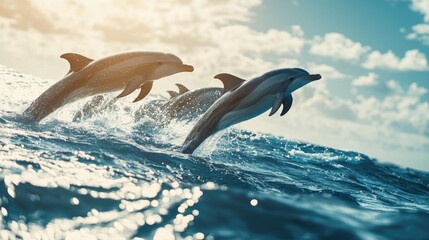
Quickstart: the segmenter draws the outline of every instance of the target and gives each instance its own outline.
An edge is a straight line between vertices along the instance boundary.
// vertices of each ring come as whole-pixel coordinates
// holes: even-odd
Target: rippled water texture
[[[178,149],[194,123],[172,121],[161,125],[149,118],[134,121],[134,114],[142,104],[129,105],[128,99],[115,102],[115,106],[80,122],[73,122],[74,116],[89,99],[82,100],[64,108],[39,124],[26,124],[21,120],[20,112],[53,82],[21,74],[2,67],[0,73],[0,239],[183,239],[427,239],[429,235],[429,173],[381,163],[364,155],[296,141],[234,129],[215,136],[192,155],[181,154]],[[151,96],[143,104],[161,97]]]

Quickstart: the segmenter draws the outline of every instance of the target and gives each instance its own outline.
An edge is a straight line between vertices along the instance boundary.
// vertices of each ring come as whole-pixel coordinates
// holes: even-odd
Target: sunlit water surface
[[[180,154],[180,146],[194,123],[174,122],[161,125],[149,118],[144,118],[135,123],[133,115],[141,106],[158,97],[153,95],[141,103],[131,104],[130,98],[117,101],[114,107],[80,122],[72,122],[73,117],[89,99],[74,103],[57,112],[38,125],[25,123],[20,114],[33,100],[53,82],[18,73],[0,66],[0,239],[388,239],[429,239],[429,173],[383,164],[360,153],[344,151],[292,140],[234,129],[216,135],[192,155]]]

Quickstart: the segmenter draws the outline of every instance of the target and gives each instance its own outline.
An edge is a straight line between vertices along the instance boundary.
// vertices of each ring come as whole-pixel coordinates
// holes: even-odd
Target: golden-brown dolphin
[[[60,56],[70,63],[70,70],[66,76],[43,93],[24,111],[24,115],[34,121],[39,121],[66,104],[84,97],[121,90],[123,90],[117,97],[123,97],[128,95],[140,87],[140,93],[134,102],[141,100],[150,92],[154,80],[182,72],[193,72],[193,67],[185,64],[176,56],[172,54],[156,52],[128,52],[106,57],[98,60],[93,60],[84,56],[74,53],[67,53]]]

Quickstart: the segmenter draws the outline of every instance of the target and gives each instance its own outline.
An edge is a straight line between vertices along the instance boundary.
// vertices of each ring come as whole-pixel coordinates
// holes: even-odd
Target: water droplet
[[[73,197],[70,201],[72,205],[79,205],[79,200],[75,197]]]
[[[194,235],[195,239],[201,240],[204,239],[204,234],[200,232],[199,232]]]
[[[1,207],[0,212],[3,216],[7,216],[8,214],[7,210],[3,207]]]

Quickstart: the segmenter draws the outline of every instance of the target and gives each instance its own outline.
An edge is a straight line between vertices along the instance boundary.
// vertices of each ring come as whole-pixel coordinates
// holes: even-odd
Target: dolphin
[[[305,70],[297,68],[285,68],[271,71],[253,79],[246,81],[231,74],[223,73],[214,76],[224,82],[224,94],[203,114],[186,138],[182,148],[182,153],[192,153],[202,142],[215,133],[228,127],[255,117],[263,113],[271,108],[269,115],[270,116],[277,112],[281,105],[283,105],[281,116],[287,113],[291,108],[293,99],[291,94],[299,88],[313,81],[321,79],[321,74],[310,74]]]
[[[223,88],[213,87],[194,90],[189,90],[186,86],[177,83],[176,85],[180,91],[167,91],[170,96],[169,100],[162,98],[153,100],[141,106],[134,116],[135,121],[139,121],[143,116],[148,117],[148,116],[156,120],[162,124],[168,124],[173,119],[189,121],[195,119],[206,111],[223,93]]]
[[[223,94],[223,88],[215,87],[203,88],[195,90],[190,90],[181,84],[175,84],[179,87],[179,92],[171,91],[166,91],[170,94],[170,98],[167,102],[166,100],[162,105],[158,105],[158,118],[164,123],[168,123],[172,119],[176,119],[180,121],[189,121],[193,120],[202,114],[207,111],[212,104]],[[135,119],[138,120],[143,116],[142,111],[138,111],[136,115],[135,114]]]
[[[195,118],[207,111],[207,110],[223,93],[223,88],[213,87],[208,88],[203,88],[191,91],[186,92],[181,94],[180,93],[165,104],[164,109],[165,114],[171,118],[176,118],[180,120],[190,120]]]
[[[191,120],[207,111],[212,104],[220,97],[224,94],[224,89],[229,89],[243,82],[244,80],[233,81],[229,78],[219,78],[223,82],[224,88],[213,87],[209,88],[204,88],[191,91],[182,84],[175,84],[179,87],[179,92],[171,91],[167,91],[170,96],[170,101],[164,104],[164,112],[163,116],[168,116],[171,118],[176,118],[180,120]]]
[[[94,60],[75,53],[67,53],[60,56],[70,63],[70,70],[63,79],[56,83],[39,96],[23,113],[25,116],[34,121],[39,121],[61,107],[76,100],[89,96],[121,90],[123,90],[116,98],[124,97],[130,94],[135,90],[140,88],[140,92],[134,102],[141,100],[150,92],[154,80],[182,72],[193,72],[193,66],[184,64],[177,56],[168,53],[152,52],[127,52],[106,57],[98,60]]]

